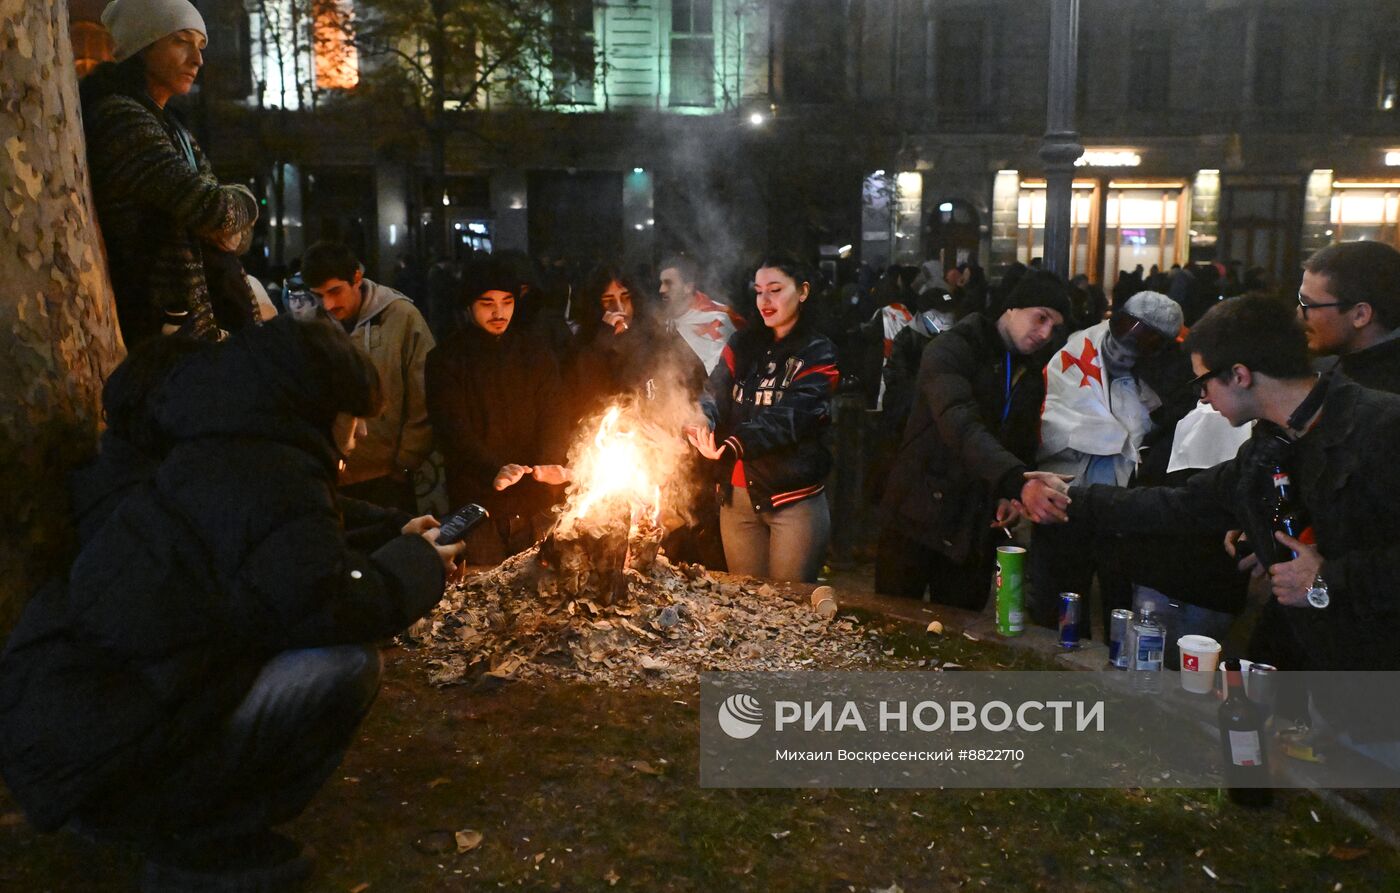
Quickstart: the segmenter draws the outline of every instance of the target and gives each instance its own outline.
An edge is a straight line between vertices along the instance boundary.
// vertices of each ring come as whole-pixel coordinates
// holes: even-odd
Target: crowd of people
[[[1308,259],[1295,303],[1224,264],[1121,274],[1112,294],[1016,263],[992,283],[975,263],[858,270],[845,284],[829,283],[795,256],[773,252],[745,268],[742,292],[706,291],[706,271],[689,255],[665,257],[654,272],[605,262],[578,276],[512,256],[480,257],[437,282],[438,301],[422,302],[371,279],[346,244],[317,242],[270,301],[238,265],[258,204],[242,186],[221,184],[166,101],[190,89],[207,35],[202,18],[186,0],[116,0],[104,14],[119,61],[98,68],[81,85],[96,204],[129,357],[106,382],[100,453],[73,481],[79,552],[69,574],[32,597],[0,660],[0,766],[36,826],[130,841],[147,850],[147,889],[290,882],[308,869],[298,846],[270,829],[300,811],[337,764],[378,688],[378,642],[429,612],[463,562],[493,564],[539,540],[570,482],[569,448],[608,405],[690,407],[670,436],[689,444],[689,460],[671,471],[691,485],[666,543],[672,557],[775,580],[817,581],[834,523],[825,488],[836,461],[865,463],[877,515],[876,590],[981,611],[987,602],[995,546],[1030,526],[1029,612],[1035,623],[1054,624],[1057,593],[1100,591],[1104,615],[1145,595],[1181,604],[1183,632],[1219,632],[1243,609],[1250,574],[1267,577],[1270,595],[1249,651],[1285,669],[1399,669],[1397,597],[1389,573],[1400,560],[1397,466],[1385,460],[1400,430],[1400,251],[1373,241],[1332,245]],[[439,455],[452,505],[482,504],[490,515],[462,544],[439,545],[437,518],[419,511],[413,474]],[[1320,713],[1378,758],[1400,764],[1397,730],[1374,727],[1345,690],[1313,691]],[[838,387],[878,418],[864,454],[833,456],[829,435]],[[1279,468],[1291,475],[1312,520],[1298,537],[1275,533],[1262,507]]]

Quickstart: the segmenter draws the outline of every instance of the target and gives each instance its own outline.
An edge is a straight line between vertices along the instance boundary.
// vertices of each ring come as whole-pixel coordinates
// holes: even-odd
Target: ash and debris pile
[[[588,681],[621,687],[663,681],[690,682],[703,670],[868,669],[881,659],[878,639],[852,616],[834,616],[829,601],[818,614],[805,593],[743,577],[712,574],[699,565],[673,565],[661,554],[642,573],[631,567],[624,569],[625,595],[609,598],[562,592],[556,573],[539,560],[539,545],[451,588],[435,610],[406,634],[427,656],[431,683],[443,685],[475,682],[486,674],[503,680],[545,677]]]

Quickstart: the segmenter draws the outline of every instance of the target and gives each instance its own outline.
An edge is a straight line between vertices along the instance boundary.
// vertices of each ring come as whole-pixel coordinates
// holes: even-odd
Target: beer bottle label
[[[1228,734],[1232,761],[1235,766],[1262,766],[1262,750],[1260,736],[1258,730],[1249,730],[1245,731],[1229,730]]]

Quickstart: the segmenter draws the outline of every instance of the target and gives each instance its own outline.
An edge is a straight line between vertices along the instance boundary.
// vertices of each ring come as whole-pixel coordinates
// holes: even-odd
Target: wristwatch
[[[1330,603],[1330,596],[1327,584],[1320,572],[1316,575],[1311,587],[1306,593],[1306,598],[1309,605],[1319,609],[1326,608]]]

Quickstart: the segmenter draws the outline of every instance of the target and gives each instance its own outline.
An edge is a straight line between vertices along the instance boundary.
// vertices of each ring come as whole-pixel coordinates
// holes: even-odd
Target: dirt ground
[[[1126,891],[1261,890],[1400,890],[1400,855],[1306,793],[1280,792],[1272,809],[1242,812],[1214,790],[1004,790],[1000,791],[710,790],[698,787],[698,686],[664,684],[631,691],[535,681],[485,689],[428,686],[421,654],[391,648],[382,693],[341,769],[289,832],[312,845],[320,857],[312,889],[355,893],[486,889],[700,891],[991,890]],[[140,857],[62,835],[37,836],[0,789],[0,891],[113,891],[134,889]],[[926,653],[977,668],[1030,665],[997,644],[929,636],[872,616],[865,619],[901,655]]]

